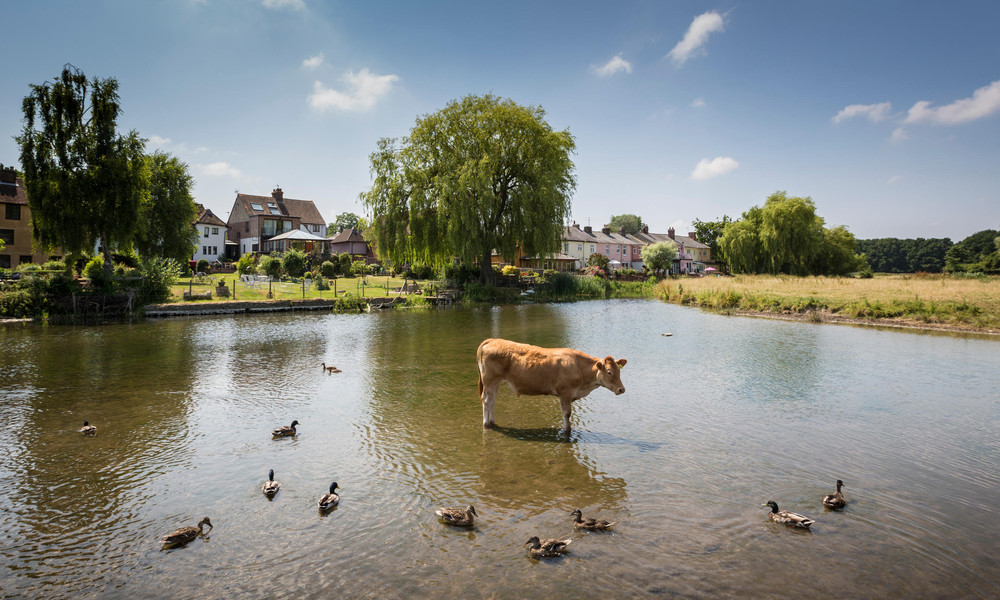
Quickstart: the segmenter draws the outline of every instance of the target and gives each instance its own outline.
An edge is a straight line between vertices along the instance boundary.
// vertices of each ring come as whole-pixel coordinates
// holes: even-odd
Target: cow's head
[[[618,359],[616,362],[610,355],[602,360],[596,362],[597,374],[599,384],[618,395],[626,392],[620,378],[620,369],[627,363],[627,359]]]

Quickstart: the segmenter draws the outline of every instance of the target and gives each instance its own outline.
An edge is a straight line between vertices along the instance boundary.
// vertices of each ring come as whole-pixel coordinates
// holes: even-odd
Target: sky
[[[380,138],[406,137],[418,118],[469,94],[492,94],[543,109],[549,125],[574,135],[577,184],[571,214],[580,225],[602,226],[615,214],[638,214],[655,232],[688,231],[691,222],[735,218],[776,191],[811,197],[827,226],[845,225],[857,238],[950,238],[956,242],[980,230],[1000,227],[1000,2],[837,1],[817,2],[584,1],[409,2],[297,0],[35,0],[5,3],[0,94],[0,163],[18,165],[23,99],[34,85],[54,79],[69,62],[91,77],[117,78],[123,109],[118,125],[148,138],[147,149],[166,151],[190,165],[196,200],[226,220],[237,192],[267,196],[278,185],[287,197],[314,201],[328,223],[341,212],[365,213],[358,195],[370,187],[369,157]]]

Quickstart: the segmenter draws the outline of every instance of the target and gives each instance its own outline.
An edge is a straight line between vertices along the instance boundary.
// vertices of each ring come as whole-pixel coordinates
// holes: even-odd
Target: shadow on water
[[[514,439],[525,441],[574,444],[624,445],[633,447],[640,452],[656,451],[663,447],[664,443],[628,439],[608,433],[575,429],[567,436],[561,428],[546,427],[540,428],[523,428],[495,425],[493,431]]]

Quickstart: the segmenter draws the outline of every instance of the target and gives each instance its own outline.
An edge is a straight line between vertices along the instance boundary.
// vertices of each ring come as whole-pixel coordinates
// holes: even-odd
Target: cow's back
[[[481,384],[488,387],[500,381],[507,382],[516,393],[526,395],[559,395],[566,390],[580,386],[590,375],[591,367],[597,359],[578,351],[566,348],[546,348],[500,339],[487,339],[482,342],[477,351],[477,362],[479,367]]]

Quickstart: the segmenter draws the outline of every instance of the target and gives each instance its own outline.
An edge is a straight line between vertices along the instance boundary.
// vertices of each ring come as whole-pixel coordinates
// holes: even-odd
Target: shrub
[[[604,278],[586,276],[577,278],[578,289],[577,293],[583,296],[604,298],[607,297],[608,283]]]
[[[274,279],[280,278],[282,271],[281,261],[277,257],[268,255],[261,258],[259,265],[259,269]]]
[[[367,273],[367,267],[366,263],[362,260],[355,260],[351,265],[350,272],[355,276],[359,275],[363,275]]]
[[[51,297],[57,298],[69,295],[74,292],[79,290],[80,286],[72,276],[66,271],[49,276],[46,293]]]
[[[296,278],[300,277],[305,273],[308,268],[308,259],[304,252],[296,249],[289,249],[284,255],[281,260],[281,266],[285,273],[291,277]]]
[[[546,277],[545,290],[555,297],[562,297],[576,295],[578,288],[578,277],[572,274],[565,272],[557,272],[553,271],[554,274]]]
[[[607,256],[596,253],[592,253],[588,258],[587,265],[592,266],[598,267],[602,270],[606,271],[608,267],[610,260]]]
[[[196,268],[197,272],[206,273],[210,272],[210,262],[204,258],[197,261]]]
[[[31,263],[20,263],[16,268],[16,272],[29,273],[37,272],[42,270],[42,266],[37,264]]]
[[[5,292],[0,292],[0,317],[13,318],[22,318],[34,316],[35,312],[34,302],[32,300],[31,294],[25,290],[19,289]]]
[[[341,274],[346,275],[351,275],[352,260],[351,256],[346,252],[338,255],[337,259],[340,266],[340,270]]]
[[[254,274],[257,269],[256,258],[251,254],[242,254],[236,264],[237,271],[240,275],[249,274]]]
[[[545,280],[549,280],[552,277],[558,274],[559,272],[553,269],[545,269],[542,274],[542,278]]]
[[[414,263],[410,269],[412,278],[425,280],[428,279],[433,279],[435,275],[434,269],[429,265],[422,263]]]
[[[605,278],[606,274],[605,270],[595,265],[591,265],[583,269],[582,274],[585,276],[601,278]]]
[[[170,286],[175,283],[181,272],[181,265],[174,259],[157,257],[148,259],[139,265],[138,272],[142,277],[141,298],[141,303],[165,301],[171,294]]]
[[[319,291],[324,291],[330,289],[329,285],[324,277],[317,277],[312,280],[312,288]]]
[[[518,275],[518,270],[515,266],[511,265],[507,265],[501,268],[501,274],[505,276],[514,276]]]
[[[320,267],[320,271],[323,277],[331,278],[337,276],[337,265],[332,262],[328,261],[324,261]]]
[[[67,269],[67,265],[64,261],[58,260],[49,260],[43,264],[42,269],[49,271],[64,271]]]
[[[104,269],[104,260],[103,256],[99,255],[92,258],[86,265],[83,270],[84,276],[90,280],[92,287],[101,290],[106,289],[110,283],[107,279]]]

